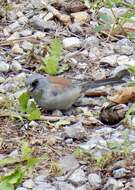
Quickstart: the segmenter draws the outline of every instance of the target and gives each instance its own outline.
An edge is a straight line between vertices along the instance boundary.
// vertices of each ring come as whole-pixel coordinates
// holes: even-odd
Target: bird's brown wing
[[[63,88],[68,87],[72,84],[71,80],[66,79],[61,77],[57,77],[53,76],[54,77],[50,76],[48,77],[49,79],[55,87],[59,88]]]

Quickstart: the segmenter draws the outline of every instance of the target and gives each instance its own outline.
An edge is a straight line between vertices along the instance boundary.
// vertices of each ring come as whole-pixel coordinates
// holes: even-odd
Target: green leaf
[[[105,13],[100,13],[100,15],[99,15],[101,20],[105,23],[110,23],[111,21],[111,17],[109,16]]]
[[[8,184],[6,180],[1,182],[0,183],[0,190],[15,190],[14,185],[10,184]]]
[[[42,61],[42,66],[40,68],[41,70],[46,72],[47,73],[51,75],[56,75],[58,73],[59,69],[59,63],[60,57],[62,53],[62,47],[61,43],[59,39],[54,39],[52,42],[49,55],[48,55],[44,58],[42,59],[43,63]]]
[[[32,148],[30,148],[27,142],[22,142],[21,152],[22,156],[23,159],[26,160],[30,157],[31,157],[32,152],[33,152]]]
[[[30,97],[28,93],[26,92],[25,92],[19,97],[19,101],[20,107],[21,112],[27,112],[27,107],[28,101]]]
[[[104,27],[103,25],[99,25],[95,26],[92,30],[95,32],[97,32],[97,33],[102,31]]]
[[[34,101],[30,102],[27,106],[28,119],[31,120],[39,120],[41,115],[40,109],[37,107]]]
[[[130,66],[129,64],[128,69],[128,70],[131,74],[135,75],[135,66]]]

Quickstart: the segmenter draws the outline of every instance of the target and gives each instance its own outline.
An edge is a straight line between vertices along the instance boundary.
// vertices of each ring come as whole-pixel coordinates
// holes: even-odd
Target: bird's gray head
[[[44,80],[45,78],[46,80],[45,76],[42,75],[37,73],[33,73],[35,74],[30,75],[27,80],[26,83],[27,88],[28,92],[32,92],[33,91],[40,85],[40,81]]]

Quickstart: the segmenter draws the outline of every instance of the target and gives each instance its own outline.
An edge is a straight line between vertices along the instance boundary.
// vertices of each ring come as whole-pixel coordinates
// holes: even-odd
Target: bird
[[[76,101],[81,95],[89,89],[107,85],[110,85],[124,83],[125,81],[121,79],[123,77],[114,77],[106,79],[103,79],[92,82],[89,81],[80,83],[74,82],[72,80],[61,77],[55,76],[51,76],[47,75],[47,76],[37,73],[34,73],[28,77],[26,82],[27,90],[27,91],[37,104],[40,107],[47,110],[66,110],[70,108]]]

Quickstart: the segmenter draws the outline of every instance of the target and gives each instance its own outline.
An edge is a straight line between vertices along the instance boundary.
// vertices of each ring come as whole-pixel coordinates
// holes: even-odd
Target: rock
[[[18,43],[15,43],[13,47],[12,48],[12,52],[16,54],[23,54],[24,53],[22,47],[21,49]]]
[[[123,181],[117,180],[113,179],[115,178],[109,177],[107,182],[104,187],[104,189],[109,190],[111,189],[114,190],[122,189],[124,186],[125,185],[121,182]]]
[[[48,135],[47,138],[47,143],[46,141],[47,145],[51,146],[55,145],[57,141],[55,136],[53,135]]]
[[[85,151],[89,151],[88,152],[92,149],[93,149],[98,145],[99,145],[106,148],[107,147],[107,143],[106,142],[102,137],[98,136],[94,137],[91,137],[91,138],[88,142],[80,144],[79,147],[85,150]]]
[[[12,71],[21,71],[22,70],[22,66],[21,65],[18,61],[14,60],[12,63],[11,68]]]
[[[28,29],[24,29],[26,30],[22,30],[20,33],[20,36],[24,37],[32,35],[32,31]]]
[[[19,38],[20,37],[19,32],[14,32],[8,39],[7,37],[7,41],[10,40],[8,41],[12,40],[15,40]]]
[[[110,55],[102,58],[101,57],[100,64],[106,64],[106,63],[113,67],[116,66],[117,62],[117,59],[118,55],[116,54],[112,54],[114,55]]]
[[[69,126],[64,127],[65,133],[65,137],[67,137],[74,138],[79,140],[85,138],[87,134],[85,128],[83,127],[81,122],[78,122],[74,124]]]
[[[125,177],[128,173],[129,175],[130,171],[124,168],[120,168],[115,170],[114,169],[113,174],[115,178],[120,178]]]
[[[18,21],[15,21],[15,22],[9,25],[8,27],[10,32],[14,32],[21,27],[20,26],[20,25]]]
[[[22,47],[25,51],[32,50],[33,46],[33,44],[27,41],[23,41],[22,46],[21,44]]]
[[[125,0],[125,2],[133,4],[132,3],[134,4],[135,2],[135,0]]]
[[[59,162],[62,168],[64,173],[66,173],[74,169],[75,168],[79,167],[79,164],[76,158],[72,155],[69,155],[62,157]]]
[[[121,66],[117,66],[111,73],[110,76],[113,77],[125,77],[129,75],[129,73],[127,69],[127,66],[125,65],[119,65]]]
[[[65,140],[65,143],[68,144],[72,144],[73,143],[73,139],[71,138],[69,138]]]
[[[126,54],[124,55],[129,55],[133,54],[134,48],[133,43],[128,39],[125,38],[120,40],[115,44],[114,48],[115,52],[120,54],[122,55]]]
[[[131,123],[132,123],[132,127],[135,128],[135,116],[133,116]]]
[[[135,178],[131,178],[131,187],[135,188]]]
[[[52,113],[53,116],[60,116],[61,117],[63,115],[61,111],[59,110],[54,110]]]
[[[19,24],[23,25],[28,24],[29,20],[26,16],[23,16],[18,19]]]
[[[9,155],[11,157],[16,158],[19,154],[18,150],[16,150],[12,151]]]
[[[79,38],[75,37],[66,37],[68,38],[64,38],[63,41],[63,47],[66,49],[78,48],[81,47],[81,40]]]
[[[45,6],[42,2],[41,0],[31,0],[30,2],[33,7],[34,8],[40,10],[44,8],[45,8]]]
[[[85,172],[80,168],[78,169],[76,169],[73,173],[68,179],[71,183],[77,186],[83,185],[87,180],[86,175],[85,177]]]
[[[17,187],[17,189],[15,190],[29,190],[27,188],[21,187]]]
[[[57,26],[55,22],[53,21],[45,21],[39,17],[37,16],[35,16],[30,20],[30,24],[36,29],[43,31],[51,31],[49,30],[54,31],[57,29]]]
[[[110,24],[113,23],[117,22],[116,21],[116,18],[118,18],[124,15],[128,10],[127,8],[121,7],[115,8],[117,7],[113,8],[112,9],[115,15],[115,18],[110,8],[103,7],[99,9],[99,14],[106,14],[109,18]]]
[[[50,184],[45,182],[43,182],[38,185],[34,186],[32,190],[56,190],[56,188]]]
[[[99,39],[95,36],[91,36],[87,38],[84,38],[86,39],[82,42],[84,43],[82,44],[84,48],[90,48],[88,49],[92,48],[100,46],[99,45]]]
[[[5,78],[0,76],[0,84],[5,82]]]
[[[79,34],[83,32],[83,30],[79,23],[75,22],[75,23],[69,25],[69,29],[72,30],[70,31],[76,34]]]
[[[57,182],[56,185],[56,190],[75,190],[76,189],[73,185],[66,182]]]
[[[81,186],[76,188],[76,190],[91,190],[88,183],[85,184]]]
[[[129,65],[130,66],[134,66],[135,64],[135,59],[131,58],[129,58],[129,57],[125,55],[122,55],[118,57],[117,60],[118,65],[123,66],[123,65],[128,66]]]
[[[94,61],[95,61],[99,60],[101,56],[101,52],[99,48],[97,47],[93,47],[92,49],[91,47],[89,54],[89,58],[91,62]]]
[[[71,16],[73,18],[74,22],[77,22],[81,24],[81,25],[87,22],[89,18],[89,14],[86,12],[82,11],[80,12],[72,13]]]
[[[75,103],[76,106],[85,106],[89,105],[93,106],[98,105],[98,103],[95,99],[91,98],[84,97],[80,97],[80,99],[79,97]]]
[[[32,120],[29,124],[30,127],[39,127],[39,124],[37,122],[33,121]]]
[[[9,70],[9,65],[3,61],[0,61],[0,72],[8,72]]]
[[[34,179],[36,180],[34,180],[36,184],[41,184],[39,183],[45,182],[46,179],[49,174],[46,170],[46,172],[45,175],[39,175]]]
[[[38,39],[41,39],[45,37],[45,33],[40,31],[36,31],[33,36]]]
[[[23,187],[30,189],[32,189],[34,187],[34,183],[32,179],[27,179],[29,180],[25,180],[22,185],[23,185]]]
[[[53,13],[49,12],[49,13],[45,15],[44,20],[44,21],[48,21],[52,19],[53,19],[54,16]]]
[[[88,175],[88,181],[90,185],[91,189],[94,189],[92,190],[96,189],[95,190],[97,189],[101,187],[102,180],[100,175],[99,177],[99,175],[95,173],[92,173]]]

